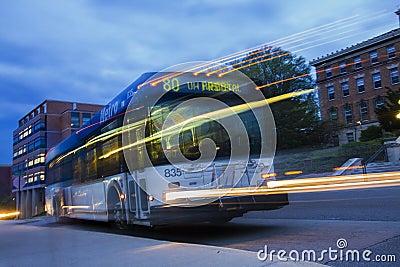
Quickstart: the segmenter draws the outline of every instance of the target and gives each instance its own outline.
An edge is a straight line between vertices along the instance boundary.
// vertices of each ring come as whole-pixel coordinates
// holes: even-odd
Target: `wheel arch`
[[[110,215],[111,215],[114,208],[114,204],[118,201],[120,202],[122,207],[126,206],[125,205],[124,198],[120,198],[123,194],[122,190],[120,186],[117,182],[113,181],[112,181],[107,188],[106,201],[106,207],[108,219],[110,222]]]

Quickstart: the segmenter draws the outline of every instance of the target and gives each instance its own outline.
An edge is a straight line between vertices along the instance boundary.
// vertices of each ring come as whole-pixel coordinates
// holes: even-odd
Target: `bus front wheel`
[[[124,209],[123,200],[120,199],[118,194],[115,190],[111,190],[108,197],[108,214],[109,222],[114,226],[119,229],[126,229],[127,225],[126,217],[125,214]]]

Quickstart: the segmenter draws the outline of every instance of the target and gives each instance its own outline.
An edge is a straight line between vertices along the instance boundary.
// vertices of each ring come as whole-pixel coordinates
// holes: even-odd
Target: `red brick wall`
[[[344,114],[344,105],[348,103],[352,105],[353,115],[353,121],[356,122],[360,120],[359,103],[362,100],[368,101],[369,115],[368,121],[376,121],[375,104],[376,96],[386,96],[387,87],[396,89],[400,88],[400,84],[392,85],[390,79],[390,72],[387,67],[395,64],[399,64],[400,54],[400,43],[399,39],[386,42],[340,57],[335,58],[322,64],[316,66],[317,74],[317,82],[319,89],[319,94],[321,113],[323,120],[329,120],[329,109],[332,107],[338,107],[338,117],[339,121],[345,121]],[[378,89],[373,89],[372,74],[373,70],[380,70],[382,88]],[[364,73],[364,81],[365,93],[358,93],[358,89],[356,85],[356,79],[353,77]],[[388,60],[386,47],[390,44],[394,44],[398,54],[396,58]],[[342,90],[340,80],[348,79],[350,95],[347,97],[342,97]],[[335,100],[329,101],[326,84],[333,84],[335,91]],[[378,64],[371,65],[369,53],[372,51],[378,51]],[[358,70],[354,70],[354,57],[360,56],[362,68]],[[346,74],[340,74],[340,64],[345,61],[347,65],[347,70]],[[332,66],[332,77],[327,79],[325,71],[327,66]]]

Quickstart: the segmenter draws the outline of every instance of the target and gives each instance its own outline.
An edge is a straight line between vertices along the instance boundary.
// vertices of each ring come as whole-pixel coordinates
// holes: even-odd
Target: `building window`
[[[392,68],[394,69],[390,69],[390,74],[391,84],[393,85],[399,83],[399,77],[398,68]]]
[[[341,84],[342,92],[342,96],[344,97],[348,97],[349,95],[349,89],[348,82],[344,82]]]
[[[359,105],[360,115],[361,120],[366,120],[368,119],[369,111],[368,106],[368,102],[366,101],[361,101]]]
[[[348,142],[354,142],[355,141],[354,137],[354,133],[352,132],[347,132],[346,135]]]
[[[384,106],[385,102],[384,101],[384,97],[380,96],[378,96],[375,102],[375,107],[378,108],[382,108],[380,107]]]
[[[371,64],[377,64],[378,62],[378,56],[377,51],[374,51],[370,53],[370,60]]]
[[[341,62],[340,65],[340,74],[345,74],[346,72],[346,62]]]
[[[337,121],[338,119],[338,115],[337,108],[332,107],[329,111],[329,116],[331,121]]]
[[[328,78],[332,77],[332,70],[330,65],[329,68],[328,66],[325,70],[326,76],[326,78]]]
[[[91,114],[89,113],[82,113],[82,125],[85,125],[89,123],[91,118]]]
[[[361,64],[361,59],[360,57],[356,57],[355,59],[354,57],[354,69],[356,70],[361,68],[362,67]]]
[[[381,88],[382,84],[381,86],[381,79],[379,71],[378,73],[376,73],[372,74],[372,78],[374,86],[374,90],[375,89]]]
[[[42,148],[46,148],[46,140],[43,138],[41,137],[34,140],[34,149],[36,150]]]
[[[344,108],[344,115],[346,123],[352,123],[353,120],[352,115],[352,108],[350,104],[346,104]]]
[[[392,46],[387,47],[387,53],[388,59],[395,58],[396,56],[396,51],[394,45],[390,45]]]
[[[77,112],[71,112],[71,128],[76,128],[80,127],[80,122],[79,113]]]
[[[330,101],[335,99],[334,88],[333,86],[329,86],[328,88],[327,86],[328,94],[328,100]]]
[[[358,93],[364,93],[365,91],[364,82],[364,78],[357,78],[356,80],[356,84],[358,89]]]

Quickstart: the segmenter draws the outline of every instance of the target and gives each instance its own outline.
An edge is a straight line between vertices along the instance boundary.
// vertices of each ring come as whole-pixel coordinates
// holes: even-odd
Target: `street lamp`
[[[355,126],[354,127],[354,139],[356,143],[357,141],[357,128],[356,126],[357,124],[360,125],[360,133],[362,129],[362,123],[361,121],[357,121]]]

